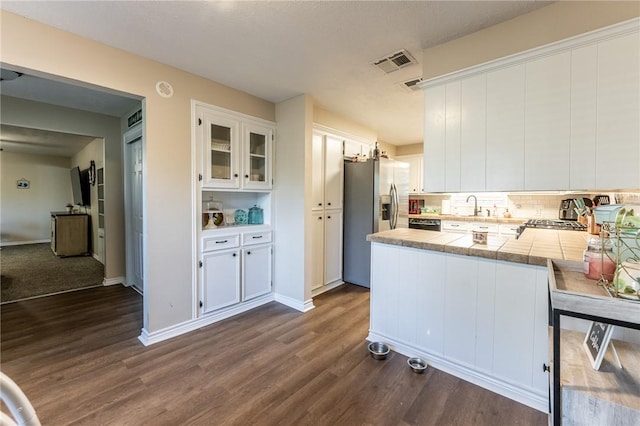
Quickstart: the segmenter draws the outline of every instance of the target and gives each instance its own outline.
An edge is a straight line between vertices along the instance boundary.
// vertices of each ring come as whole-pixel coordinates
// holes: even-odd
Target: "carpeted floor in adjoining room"
[[[0,299],[2,303],[64,291],[94,286],[102,284],[104,276],[104,266],[91,256],[83,256],[60,258],[53,253],[48,243],[1,247],[0,253],[0,282],[1,286]]]

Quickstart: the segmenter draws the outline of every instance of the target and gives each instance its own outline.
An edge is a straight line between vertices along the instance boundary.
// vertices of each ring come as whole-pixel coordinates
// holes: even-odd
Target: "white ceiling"
[[[0,124],[0,148],[4,151],[10,152],[31,154],[35,153],[42,155],[65,157],[69,158],[81,150],[96,138],[93,137],[43,130]]]
[[[398,145],[422,142],[422,91],[410,92],[400,87],[399,83],[421,75],[423,50],[545,6],[550,3],[537,1],[179,1],[3,1],[0,7],[26,17],[184,70],[246,92],[272,102],[278,102],[305,93],[311,95],[318,105],[377,132],[379,140]],[[407,49],[420,63],[388,74],[371,65],[373,61],[401,49]]]

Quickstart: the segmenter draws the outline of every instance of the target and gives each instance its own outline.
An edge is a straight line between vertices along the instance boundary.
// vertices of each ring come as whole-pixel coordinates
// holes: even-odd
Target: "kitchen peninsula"
[[[548,308],[547,259],[581,261],[588,236],[586,232],[528,229],[517,239],[489,234],[487,244],[474,243],[471,235],[409,229],[398,229],[369,235],[372,251],[371,316],[368,340],[388,342],[395,351],[405,355],[423,357],[434,367],[545,412],[549,409],[548,389],[550,384],[545,369],[549,364],[548,339]]]

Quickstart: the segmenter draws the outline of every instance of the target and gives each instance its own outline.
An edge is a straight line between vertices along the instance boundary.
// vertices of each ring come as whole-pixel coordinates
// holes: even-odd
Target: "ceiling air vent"
[[[373,64],[379,68],[386,73],[390,73],[397,70],[418,63],[406,50],[402,49],[402,50],[386,56],[373,62]]]
[[[415,91],[419,91],[420,89],[419,84],[424,80],[420,77],[416,77],[406,81],[398,83],[401,87],[407,91],[413,92]]]

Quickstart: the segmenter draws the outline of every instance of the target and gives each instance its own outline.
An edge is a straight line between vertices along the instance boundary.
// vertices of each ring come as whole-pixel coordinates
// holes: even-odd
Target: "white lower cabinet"
[[[378,243],[372,243],[372,268],[370,330],[369,339],[386,341],[398,352],[408,356],[422,356],[434,367],[545,412],[548,408],[548,373],[543,370],[543,364],[549,364],[547,333],[548,323],[547,270],[543,267],[403,247]]]
[[[325,290],[330,289],[329,285],[342,283],[342,246],[343,236],[342,227],[343,223],[342,218],[342,210],[332,210],[318,211],[312,213],[312,250],[311,255],[313,260],[312,273],[312,290],[316,295]]]
[[[202,267],[202,312],[206,313],[214,311],[240,302],[240,254],[238,249],[234,250],[216,251],[203,254]]]
[[[242,249],[242,301],[249,300],[268,293],[271,291],[271,245],[261,245]]]
[[[201,314],[206,314],[244,302],[271,293],[272,248],[270,231],[254,232],[250,232],[221,235],[208,235],[202,239],[203,252],[201,266],[201,298],[200,302]]]

